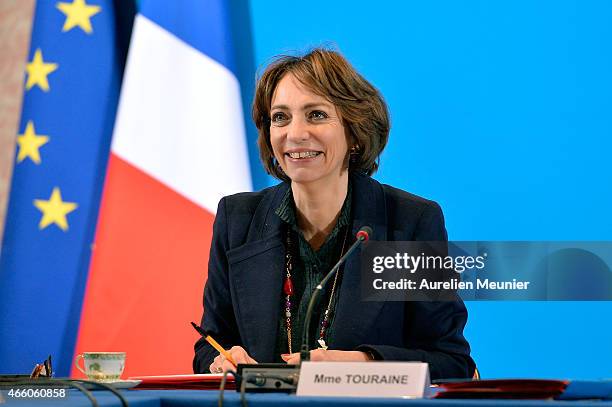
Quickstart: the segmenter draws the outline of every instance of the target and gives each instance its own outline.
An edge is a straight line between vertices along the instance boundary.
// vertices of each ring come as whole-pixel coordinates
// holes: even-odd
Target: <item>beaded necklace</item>
[[[288,341],[288,350],[291,355],[292,352],[292,325],[291,318],[292,298],[294,291],[291,272],[293,268],[292,250],[293,246],[293,242],[291,236],[291,231],[287,228],[286,241],[286,274],[283,286],[283,291],[285,295],[285,307],[286,329]],[[331,309],[338,278],[344,267],[342,266],[335,275],[328,303],[324,313],[323,319],[320,326],[318,343],[322,349],[328,349],[324,338],[328,327],[331,315]],[[340,259],[344,254],[345,249],[350,227],[347,225],[340,256]]]

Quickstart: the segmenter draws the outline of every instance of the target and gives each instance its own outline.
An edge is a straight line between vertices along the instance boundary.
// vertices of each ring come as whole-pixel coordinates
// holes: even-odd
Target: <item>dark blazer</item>
[[[274,213],[288,188],[288,182],[258,192],[238,194],[226,197],[220,201],[214,225],[207,281],[204,292],[204,313],[201,326],[225,347],[242,346],[258,362],[270,362],[275,360],[274,354],[278,333],[284,270],[284,242],[283,221]],[[379,359],[388,360],[429,362],[431,379],[472,377],[475,366],[470,356],[470,348],[462,333],[467,320],[467,312],[463,302],[360,302],[360,286],[359,255],[355,254],[347,260],[340,288],[334,324],[332,348],[343,350],[369,350]],[[432,241],[447,240],[442,211],[436,203],[380,183],[365,175],[355,173],[351,176],[352,188],[352,234],[366,224],[374,230],[372,240],[415,240]],[[218,353],[201,338],[195,345],[194,372],[205,373]]]

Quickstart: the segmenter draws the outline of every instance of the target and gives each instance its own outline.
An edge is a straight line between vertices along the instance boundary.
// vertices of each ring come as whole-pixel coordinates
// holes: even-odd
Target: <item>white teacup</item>
[[[87,376],[89,380],[100,381],[115,381],[119,380],[123,372],[125,364],[126,354],[125,352],[83,352],[85,353],[78,354],[75,359],[75,364],[78,370],[82,372]],[[83,359],[84,363],[84,370],[79,363],[80,359]]]

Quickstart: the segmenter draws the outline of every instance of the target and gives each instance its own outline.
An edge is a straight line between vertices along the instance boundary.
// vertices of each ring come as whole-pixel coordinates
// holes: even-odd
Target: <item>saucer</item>
[[[115,381],[109,381],[99,382],[103,385],[106,385],[114,388],[115,389],[129,389],[134,387],[140,384],[143,380],[117,380]],[[82,384],[86,389],[91,390],[105,390],[104,387],[97,385],[93,383],[84,382],[80,384]]]

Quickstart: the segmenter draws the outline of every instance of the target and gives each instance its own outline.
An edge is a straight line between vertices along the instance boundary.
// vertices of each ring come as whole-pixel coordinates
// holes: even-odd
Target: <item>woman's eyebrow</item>
[[[308,103],[302,106],[302,110],[305,110],[316,107],[331,107],[331,104],[326,102],[315,102],[313,103]],[[283,104],[279,104],[277,105],[273,105],[270,110],[280,109],[281,110],[289,110],[288,106]]]
[[[286,105],[282,105],[282,104],[280,105],[273,105],[270,110],[280,109],[283,110],[288,110],[288,106]]]

